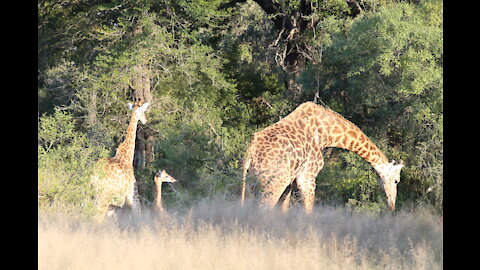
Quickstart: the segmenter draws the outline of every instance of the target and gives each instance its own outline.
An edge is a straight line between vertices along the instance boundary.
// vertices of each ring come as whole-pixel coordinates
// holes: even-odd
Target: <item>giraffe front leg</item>
[[[109,205],[107,202],[104,198],[99,198],[97,197],[95,204],[96,208],[96,212],[94,216],[95,221],[99,223],[103,223],[105,219],[109,217],[111,214],[109,210]]]
[[[292,196],[297,195],[293,198],[303,200],[305,210],[308,214],[312,212],[314,203],[316,182],[316,177],[322,169],[324,165],[324,161],[321,152],[318,152],[315,158],[316,162],[306,163],[303,171],[297,179],[297,189],[296,191],[292,189]]]
[[[131,208],[133,213],[137,214],[141,213],[140,200],[139,201],[138,189],[135,180],[135,182],[132,183],[130,192],[128,193],[125,199],[125,204]]]
[[[303,200],[305,210],[307,214],[311,213],[313,209],[315,194],[316,181],[315,177],[311,176],[300,176],[297,180],[297,184],[301,199]]]

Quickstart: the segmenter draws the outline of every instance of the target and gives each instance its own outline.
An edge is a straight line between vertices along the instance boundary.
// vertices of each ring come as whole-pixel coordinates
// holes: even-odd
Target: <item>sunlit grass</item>
[[[239,203],[222,200],[207,200],[188,208],[169,209],[169,216],[158,217],[145,209],[140,217],[120,217],[100,225],[87,219],[40,213],[38,224],[39,232],[39,269],[292,269],[442,269],[443,259],[443,223],[441,218],[422,208],[415,211],[399,211],[394,215],[387,213],[379,215],[352,213],[346,209],[317,206],[311,215],[305,215],[301,209],[293,209],[285,214],[280,211],[270,211],[259,208],[250,201],[242,208]]]

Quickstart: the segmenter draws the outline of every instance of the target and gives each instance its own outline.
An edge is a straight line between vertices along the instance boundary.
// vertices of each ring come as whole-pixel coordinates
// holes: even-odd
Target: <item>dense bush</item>
[[[59,110],[55,110],[54,114],[41,117],[38,134],[40,145],[38,149],[38,186],[39,206],[48,210],[74,214],[92,214],[94,210],[94,191],[91,185],[90,178],[96,167],[95,162],[97,158],[106,156],[107,150],[100,147],[94,147],[88,140],[85,134],[75,131],[75,127],[73,117],[69,114]]]

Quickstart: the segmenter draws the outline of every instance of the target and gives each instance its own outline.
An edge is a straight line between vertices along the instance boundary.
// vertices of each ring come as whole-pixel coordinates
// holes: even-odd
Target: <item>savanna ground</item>
[[[293,208],[286,214],[277,209],[266,210],[249,200],[243,208],[238,201],[228,201],[221,198],[201,201],[189,207],[167,209],[169,215],[160,217],[145,208],[140,216],[134,217],[127,214],[119,214],[103,224],[98,224],[87,218],[67,216],[40,211],[38,221],[38,255],[39,269],[289,269],[293,267],[297,269],[443,269],[443,217],[433,214],[427,207],[417,207],[411,210],[401,209],[393,213],[387,212],[376,214],[352,212],[349,208],[317,205],[311,215],[306,215],[302,209]]]

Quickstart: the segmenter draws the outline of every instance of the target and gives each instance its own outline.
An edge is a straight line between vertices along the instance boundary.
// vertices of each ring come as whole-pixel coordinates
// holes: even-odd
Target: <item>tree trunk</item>
[[[152,139],[149,139],[150,135],[147,130],[143,126],[139,126],[137,133],[136,147],[135,154],[135,160],[134,164],[135,168],[141,170],[145,168],[147,164],[147,161],[153,161],[152,157],[148,157],[147,155],[152,156],[153,153],[146,149],[151,149]],[[147,65],[139,64],[134,67],[134,70],[137,75],[132,85],[134,87],[133,91],[134,98],[143,100],[145,102],[152,102],[153,98],[151,93],[150,80],[148,73]],[[147,115],[147,122],[148,120],[148,112]]]
[[[142,125],[140,125],[137,134],[135,153],[134,168],[140,170],[144,169],[148,162],[153,162],[153,151],[150,150],[153,148],[153,143],[154,139]],[[153,99],[151,91],[151,85],[148,67],[147,64],[139,63],[133,67],[134,74],[137,74],[132,83],[133,89],[133,95],[135,99],[140,99],[144,102],[152,103]],[[133,31],[133,36],[138,35],[142,33],[142,29],[141,26],[137,26]],[[148,122],[148,112],[146,116]],[[150,110],[151,106],[147,111]]]

